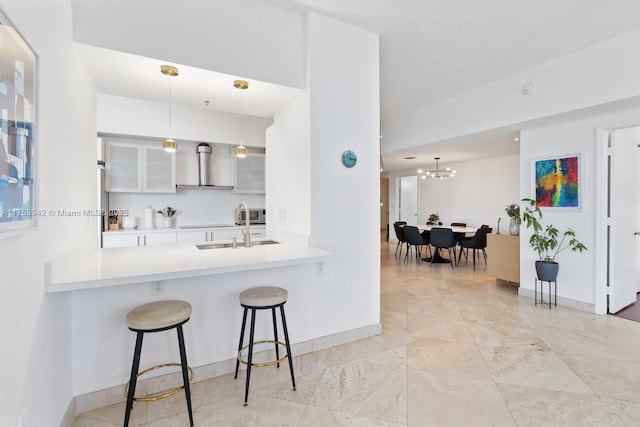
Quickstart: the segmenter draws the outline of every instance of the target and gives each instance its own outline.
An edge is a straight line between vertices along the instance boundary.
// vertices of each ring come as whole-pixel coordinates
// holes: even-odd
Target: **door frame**
[[[608,200],[609,196],[608,185],[608,162],[609,148],[608,150],[609,137],[611,130],[600,127],[596,127],[595,132],[596,143],[595,156],[595,221],[594,254],[596,260],[606,260],[606,263],[599,262],[595,262],[595,283],[594,308],[595,314],[607,314],[608,283],[608,265],[609,261],[608,250]]]

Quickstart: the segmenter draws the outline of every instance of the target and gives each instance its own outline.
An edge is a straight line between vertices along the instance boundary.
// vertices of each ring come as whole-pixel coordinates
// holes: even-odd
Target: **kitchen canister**
[[[122,219],[122,228],[125,229],[135,229],[137,226],[137,217],[128,216],[124,216]]]
[[[155,212],[153,208],[149,207],[145,209],[144,214],[144,222],[145,228],[150,229],[154,228],[154,222]]]

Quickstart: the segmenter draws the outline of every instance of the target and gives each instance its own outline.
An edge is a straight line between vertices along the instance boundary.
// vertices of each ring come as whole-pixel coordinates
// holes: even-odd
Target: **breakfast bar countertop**
[[[161,280],[229,273],[293,265],[314,262],[330,256],[330,252],[298,242],[282,242],[277,244],[255,245],[250,248],[231,248],[199,249],[195,244],[94,249],[79,249],[56,258],[45,264],[45,281],[47,293],[63,292]]]

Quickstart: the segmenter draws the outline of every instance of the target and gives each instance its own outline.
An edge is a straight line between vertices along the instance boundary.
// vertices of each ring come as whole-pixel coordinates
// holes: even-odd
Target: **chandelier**
[[[436,179],[451,178],[455,176],[456,172],[450,168],[440,169],[439,166],[439,162],[440,158],[435,156],[436,163],[436,167],[434,170],[430,170],[418,169],[418,174],[421,174],[421,179],[435,178]]]

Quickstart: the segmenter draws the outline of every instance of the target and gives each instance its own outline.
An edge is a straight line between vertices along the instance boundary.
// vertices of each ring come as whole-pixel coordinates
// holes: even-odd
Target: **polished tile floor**
[[[192,384],[195,425],[200,426],[457,426],[640,426],[640,323],[611,316],[599,316],[560,307],[535,306],[532,299],[517,297],[517,286],[487,278],[483,262],[476,272],[469,266],[451,270],[450,266],[404,263],[394,257],[395,244],[382,241],[381,304],[382,335],[294,358],[298,389],[292,392],[287,369],[263,368],[254,370],[248,408],[242,406],[244,376],[235,381],[230,375]],[[183,393],[170,398],[134,407],[132,426],[188,426]],[[124,403],[78,415],[73,427],[109,427],[123,424]]]

